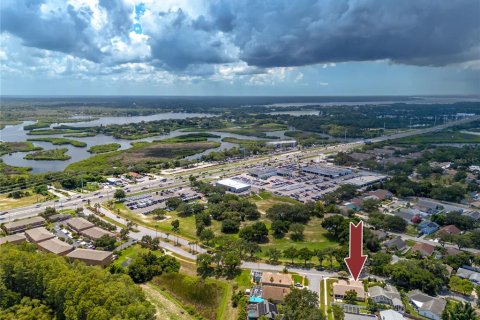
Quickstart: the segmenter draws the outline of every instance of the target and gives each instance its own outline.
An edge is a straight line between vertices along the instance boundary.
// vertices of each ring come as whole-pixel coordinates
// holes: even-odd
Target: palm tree
[[[442,319],[445,320],[473,320],[478,319],[474,310],[471,304],[467,302],[468,303],[463,303],[459,302],[461,303],[456,303],[454,307],[449,309],[445,309],[444,314],[443,312]]]

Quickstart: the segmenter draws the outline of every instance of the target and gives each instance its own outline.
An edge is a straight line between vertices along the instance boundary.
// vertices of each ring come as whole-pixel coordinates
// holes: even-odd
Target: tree
[[[381,201],[373,198],[366,198],[362,203],[362,208],[367,212],[371,212],[375,210],[377,210],[381,203]]]
[[[151,280],[155,276],[161,275],[163,273],[174,272],[178,272],[180,268],[180,263],[173,257],[168,255],[164,255],[158,256],[150,251],[146,253],[141,253],[136,257],[132,261],[128,268],[128,275],[132,278],[134,282],[139,283],[143,283]]]
[[[275,248],[269,248],[266,253],[267,256],[270,263],[274,264],[278,263],[278,261],[281,256],[281,251]]]
[[[140,244],[142,248],[146,248],[152,250],[159,250],[160,248],[160,241],[158,237],[153,238],[149,235],[146,235],[142,237],[140,241]]]
[[[214,269],[211,265],[213,261],[212,255],[204,253],[206,254],[201,254],[197,256],[196,264],[197,266],[197,274],[203,279],[207,278],[209,276],[213,273]]]
[[[480,285],[476,286],[475,291],[476,289],[477,301],[477,307],[480,307]]]
[[[442,318],[444,320],[473,320],[478,319],[478,318],[471,304],[467,302],[466,303],[458,302],[454,304],[453,308],[445,308]]]
[[[357,298],[357,292],[354,290],[350,290],[346,291],[344,296],[343,299],[344,302],[350,304],[356,304]]]
[[[450,289],[453,291],[469,296],[471,295],[473,288],[473,284],[467,279],[461,279],[461,278],[457,276],[453,276],[450,278],[449,285]]]
[[[224,233],[237,233],[239,229],[240,223],[239,221],[231,219],[226,219],[222,221],[221,231]]]
[[[325,320],[325,316],[323,311],[319,309],[319,301],[318,294],[307,289],[299,289],[293,288],[289,294],[285,298],[283,310],[284,315],[283,319],[294,320],[300,319],[305,320]]]
[[[42,217],[46,218],[57,213],[55,209],[52,207],[46,207],[44,211],[40,214]]]
[[[290,223],[287,221],[278,220],[274,220],[271,225],[271,229],[275,238],[281,238],[285,235],[284,234],[288,232]]]
[[[332,305],[332,309],[333,315],[335,320],[343,320],[345,319],[345,315],[343,309],[343,308],[338,305]]]
[[[157,208],[151,211],[150,214],[154,216],[156,220],[161,220],[165,219],[166,213],[165,209]]]
[[[126,195],[125,191],[122,189],[116,189],[114,193],[114,197],[116,201],[120,201],[124,199],[125,199]]]
[[[304,260],[304,264],[306,267],[307,261],[308,261],[314,256],[314,252],[309,249],[305,247],[298,250],[298,255],[297,255],[299,259]]]
[[[290,239],[294,241],[299,241],[303,240],[304,235],[303,235],[305,227],[301,224],[297,223],[293,223],[292,225],[291,223],[289,230],[291,232]]]
[[[105,234],[98,239],[94,241],[94,243],[95,247],[99,248],[103,248],[105,250],[112,251],[115,247],[116,241],[115,237]]]
[[[370,271],[374,274],[382,276],[386,275],[385,274],[385,267],[389,265],[392,259],[392,257],[390,254],[386,253],[379,252],[372,256],[370,262]]]
[[[172,229],[174,232],[178,232],[180,227],[180,221],[177,219],[173,220],[171,223]]]
[[[207,243],[215,237],[215,236],[214,232],[210,229],[203,229],[199,236],[200,240]]]
[[[407,222],[403,219],[401,217],[389,215],[385,215],[384,219],[385,227],[389,230],[393,232],[398,232],[402,233],[405,232],[407,226]]]
[[[248,226],[247,226],[241,229],[239,233],[239,237],[246,240],[247,241],[259,243],[265,242],[267,240],[268,230],[266,226],[263,222],[257,222],[252,225]]]
[[[126,240],[128,240],[129,234],[129,230],[125,228],[122,228],[120,232],[120,238],[125,241]]]
[[[257,243],[253,242],[246,242],[245,245],[245,250],[249,255],[250,259],[253,259],[254,255],[259,252],[261,252],[261,248],[260,247]]]
[[[295,247],[291,246],[287,248],[283,251],[283,256],[286,258],[291,260],[291,264],[293,265],[294,264],[294,260],[298,255],[298,251]]]
[[[176,197],[172,197],[172,198],[167,199],[165,203],[166,207],[172,210],[174,210],[183,202],[180,198]]]

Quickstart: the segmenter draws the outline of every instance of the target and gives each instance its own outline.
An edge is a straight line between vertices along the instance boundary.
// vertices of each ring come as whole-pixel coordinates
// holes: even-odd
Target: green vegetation
[[[464,133],[456,131],[448,130],[443,131],[437,132],[420,135],[404,138],[395,141],[396,144],[403,144],[407,145],[420,144],[447,143],[480,143],[480,137],[479,135]]]
[[[64,137],[78,137],[76,138],[85,137],[93,137],[97,135],[95,132],[82,132],[78,133],[75,133],[65,134]]]
[[[278,139],[278,137],[272,136],[268,136],[267,133],[274,131],[286,130],[288,125],[277,123],[253,123],[255,124],[240,126],[242,127],[230,127],[226,128],[218,129],[218,131],[227,132],[247,136],[253,136],[263,138]]]
[[[76,147],[86,147],[87,145],[86,143],[81,141],[63,138],[44,137],[40,137],[38,138],[30,138],[26,140],[29,141],[38,141],[49,142],[53,144],[54,145],[64,145],[69,144]]]
[[[65,153],[69,150],[66,148],[60,148],[58,149],[44,150],[31,153],[27,154],[24,158],[24,159],[31,160],[68,160],[72,157],[71,156]]]
[[[143,292],[128,276],[121,274],[113,274],[96,267],[88,267],[81,263],[69,264],[64,257],[36,252],[35,247],[29,244],[18,246],[7,245],[0,247],[0,305],[3,309],[2,314],[10,316],[6,319],[19,318],[26,311],[32,315],[28,319],[95,319],[99,320],[118,319],[153,319],[155,308],[147,301]]]
[[[46,122],[37,121],[36,123],[30,125],[26,125],[22,128],[25,130],[32,130],[37,129],[46,128],[50,127],[50,123]]]
[[[219,281],[208,279],[203,282],[200,278],[176,273],[167,273],[153,279],[152,283],[161,290],[167,291],[168,293],[183,304],[189,307],[187,310],[195,312],[208,319],[216,319],[217,313],[217,309],[221,306],[224,293],[227,289],[225,284]]]
[[[0,142],[0,156],[6,154],[17,152],[23,152],[38,151],[43,149],[40,147],[34,146],[33,143],[24,141],[26,142]]]
[[[99,154],[78,162],[68,165],[66,171],[94,172],[98,171],[107,172],[125,172],[129,166],[135,166],[142,170],[136,170],[143,172],[149,170],[142,166],[148,164],[149,168],[153,168],[156,164],[160,167],[167,167],[181,163],[178,159],[204,151],[208,149],[218,147],[220,143],[207,141],[201,142],[187,142],[175,143],[155,142],[137,143],[130,149],[115,151],[103,154]],[[178,162],[172,161],[177,160]]]
[[[21,123],[21,121],[11,120],[2,120],[4,119],[0,120],[0,130],[5,128],[6,126],[17,125]]]
[[[118,150],[121,146],[120,144],[116,143],[110,143],[112,144],[95,145],[89,148],[87,151],[91,153],[97,153],[95,154],[110,152]]]
[[[324,144],[329,143],[329,138],[327,137],[323,137],[316,133],[300,131],[285,131],[285,136],[291,137],[295,139],[299,145],[304,146],[310,146]]]
[[[77,133],[82,130],[61,129],[38,129],[40,130],[35,130],[27,132],[27,135],[56,135],[60,134]]]

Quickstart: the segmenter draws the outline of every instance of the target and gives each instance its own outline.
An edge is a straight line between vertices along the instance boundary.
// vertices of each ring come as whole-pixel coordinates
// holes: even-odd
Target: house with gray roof
[[[456,275],[461,278],[463,279],[467,279],[474,283],[475,284],[480,285],[480,272],[473,270],[469,268],[467,269],[465,266],[463,267],[458,268]]]
[[[446,305],[446,300],[442,298],[434,297],[425,294],[419,290],[413,290],[407,294],[409,301],[412,306],[420,315],[433,320],[442,320],[442,315]]]
[[[399,250],[399,251],[403,250],[407,247],[407,243],[398,236],[399,237],[386,241],[383,243],[386,248],[390,250]]]
[[[370,297],[374,302],[388,305],[393,306],[394,309],[398,311],[403,311],[404,308],[400,294],[396,288],[390,285],[386,285],[385,288],[378,286],[374,286],[369,289],[369,293]]]

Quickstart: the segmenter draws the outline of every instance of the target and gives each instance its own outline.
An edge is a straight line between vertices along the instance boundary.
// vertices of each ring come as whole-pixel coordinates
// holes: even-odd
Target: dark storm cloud
[[[229,53],[225,43],[216,30],[212,30],[212,25],[202,16],[196,19],[192,19],[180,9],[176,11],[164,12],[159,16],[159,23],[162,27],[160,31],[154,31],[149,41],[151,47],[153,59],[158,59],[160,65],[162,65],[167,69],[182,70],[193,64],[215,64],[220,63],[233,62],[234,60]]]
[[[40,17],[40,8],[43,2],[39,1],[6,1],[2,4],[1,11],[0,28],[2,32],[6,31],[22,39],[24,45],[44,49],[72,54],[94,61],[98,61],[100,53],[99,49],[91,43],[91,39],[88,29],[90,12],[87,10],[76,11],[69,5],[66,11],[61,13],[53,12],[45,18]]]
[[[195,70],[192,66],[201,66],[232,62],[244,61],[255,68],[247,72],[255,72],[271,67],[300,66],[332,62],[388,60],[398,64],[440,66],[478,59],[480,54],[480,26],[479,22],[480,0],[362,0],[234,0],[206,1],[208,7],[204,15],[193,17],[181,10],[162,12],[152,11],[153,22],[142,24],[143,33],[148,37],[151,52],[141,56],[125,55],[128,61],[105,59],[110,54],[104,50],[114,36],[128,42],[128,35],[132,28],[133,7],[125,5],[122,1],[100,0],[99,5],[107,11],[108,23],[99,30],[94,30],[91,25],[92,13],[87,7],[77,10],[70,6],[60,13],[40,14],[42,1],[24,1],[3,0],[1,6],[1,30],[19,37],[26,46],[66,53],[96,62],[113,63],[143,61],[162,68],[179,72]],[[147,6],[145,10],[156,10]]]
[[[475,0],[457,0],[447,1],[425,0],[386,0],[378,1],[370,0],[360,1],[334,0],[316,1],[312,0],[294,1],[289,0],[243,1],[222,1],[214,2],[211,9],[212,20],[217,23],[219,30],[223,30],[232,35],[234,44],[240,48],[241,52],[240,58],[251,65],[264,67],[297,66],[328,62],[367,61],[386,59],[403,64],[440,66],[479,58],[480,30],[480,2]]]

